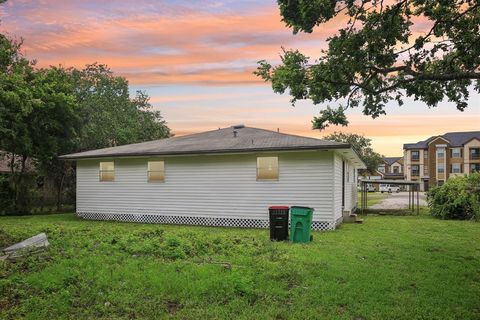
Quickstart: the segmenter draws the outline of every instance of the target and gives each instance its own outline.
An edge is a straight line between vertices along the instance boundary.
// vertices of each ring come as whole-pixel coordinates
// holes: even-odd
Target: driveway
[[[369,209],[408,209],[409,199],[409,192],[402,192],[396,193],[389,194],[388,198],[377,204],[370,206]],[[425,193],[420,191],[419,196],[419,202],[420,206],[425,206],[427,205]],[[415,192],[415,207],[417,201]]]

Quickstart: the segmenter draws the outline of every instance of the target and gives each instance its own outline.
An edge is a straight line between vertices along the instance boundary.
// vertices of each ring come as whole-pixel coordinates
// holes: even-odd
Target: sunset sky
[[[295,108],[290,105],[288,95],[278,95],[273,93],[269,84],[263,82],[252,74],[258,60],[264,59],[277,63],[281,46],[299,49],[310,57],[318,57],[321,48],[325,47],[325,39],[336,32],[339,20],[316,29],[313,34],[294,34],[282,24],[275,1],[234,0],[164,1],[95,1],[91,0],[75,1],[53,0],[31,1],[9,0],[0,6],[0,31],[16,38],[24,38],[24,51],[28,57],[37,59],[39,66],[59,65],[81,67],[88,63],[98,62],[109,65],[117,74],[125,76],[130,82],[132,93],[143,89],[150,95],[152,104],[159,109],[176,135],[182,135],[242,123],[251,126],[316,137],[320,137],[336,130],[359,133],[372,138],[375,150],[388,156],[402,155],[402,143],[413,142],[450,131],[465,131],[480,130],[480,96],[472,92],[469,108],[463,113],[456,110],[452,103],[445,102],[433,109],[427,109],[423,103],[408,100],[402,108],[393,103],[387,107],[387,115],[374,120],[361,114],[361,110],[348,111],[350,127],[333,127],[323,132],[311,130],[311,118],[327,105],[314,105],[307,101],[299,103]]]

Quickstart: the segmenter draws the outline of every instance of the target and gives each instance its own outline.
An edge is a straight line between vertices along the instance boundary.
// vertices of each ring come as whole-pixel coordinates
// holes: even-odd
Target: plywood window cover
[[[257,158],[257,180],[260,181],[266,180],[267,181],[279,181],[279,175],[278,156],[261,156]]]
[[[165,165],[163,160],[157,160],[153,161],[148,161],[147,168],[147,174],[148,182],[165,182]]]
[[[99,163],[99,180],[102,181],[114,181],[115,171],[114,161],[103,161]]]

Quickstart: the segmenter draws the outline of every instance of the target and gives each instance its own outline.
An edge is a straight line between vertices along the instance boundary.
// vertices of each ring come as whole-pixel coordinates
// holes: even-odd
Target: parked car
[[[389,193],[396,192],[396,193],[400,192],[400,187],[396,185],[384,184],[380,184],[380,186],[379,188],[381,193],[387,192]]]
[[[376,192],[376,190],[373,184],[367,184],[366,188],[367,192]]]

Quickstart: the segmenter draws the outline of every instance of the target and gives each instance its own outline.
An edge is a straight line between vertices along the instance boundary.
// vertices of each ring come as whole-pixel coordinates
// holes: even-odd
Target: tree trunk
[[[23,213],[27,213],[27,211],[28,187],[26,186],[25,179],[26,162],[28,157],[26,155],[22,155],[21,168],[20,173],[18,178],[18,182],[19,188],[16,188],[20,191],[19,192],[17,196],[18,200],[18,207],[22,214]]]
[[[11,154],[10,164],[11,182],[13,185],[13,192],[14,190],[13,197],[13,209],[16,214],[18,210],[18,184],[16,175],[15,170],[15,154],[13,151]]]
[[[59,181],[57,181],[57,192],[56,211],[59,212],[60,212],[62,204],[62,196],[64,183],[66,174],[65,171],[66,169],[64,163],[62,166],[62,172],[61,177]]]

